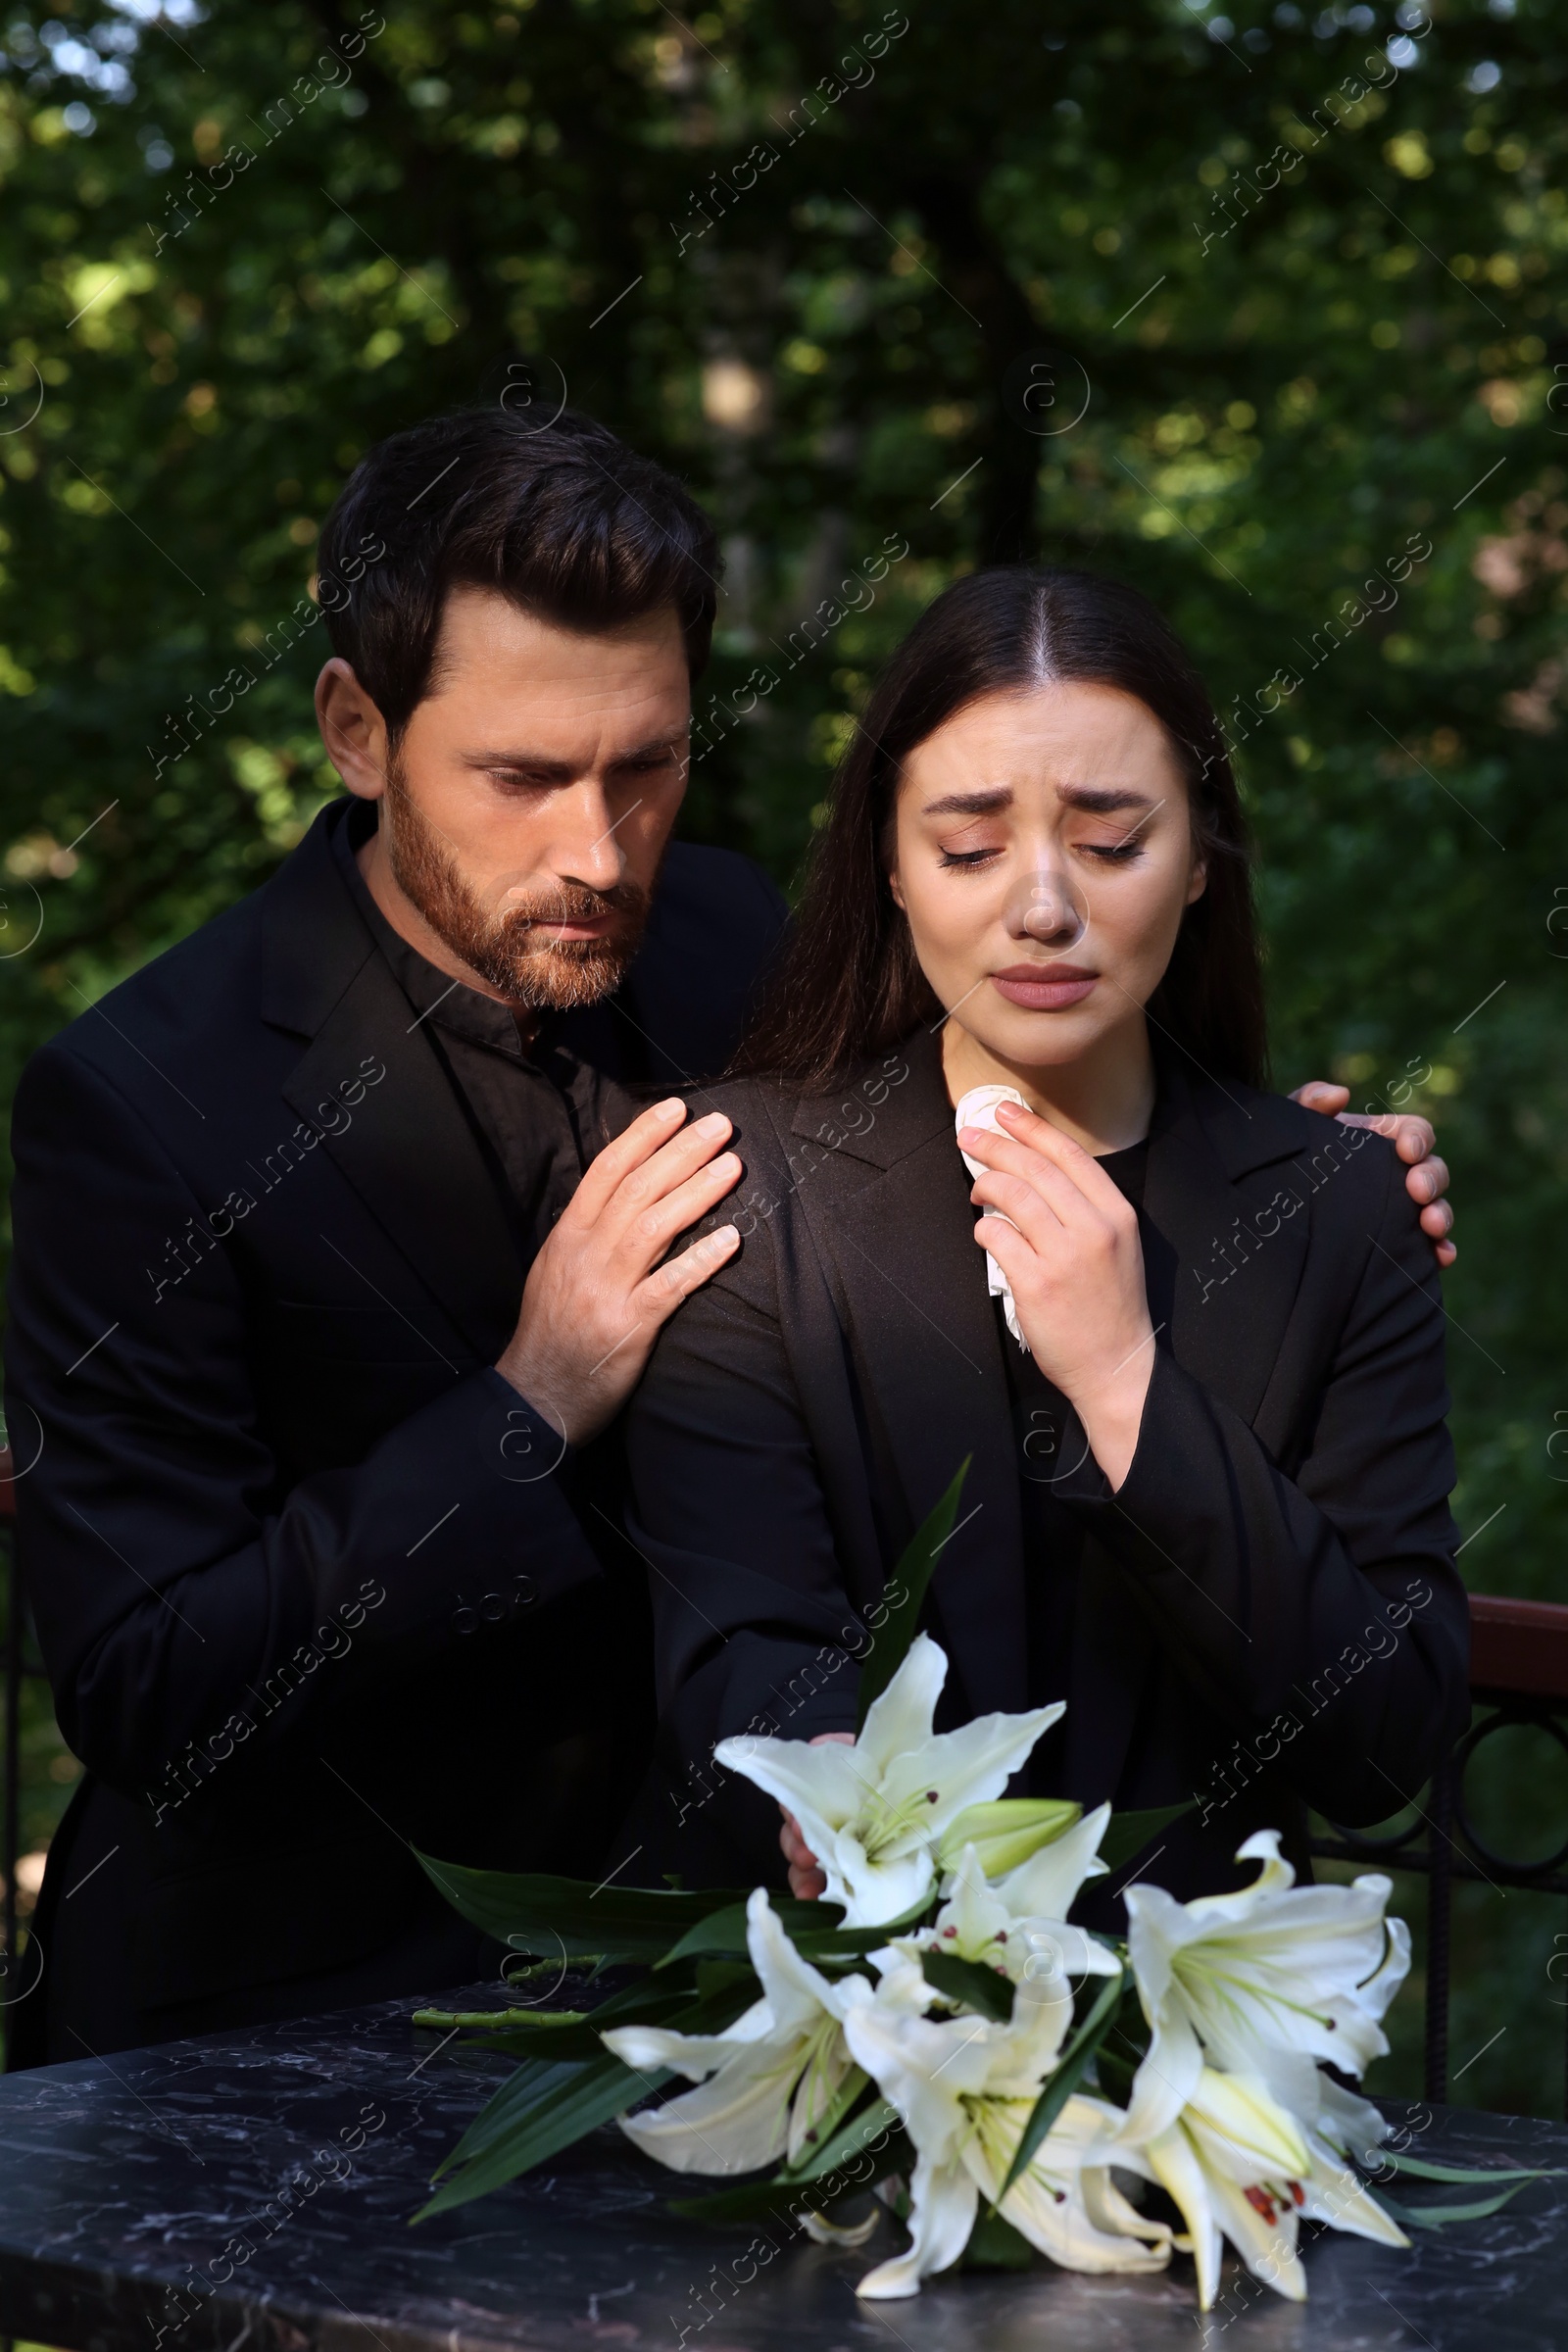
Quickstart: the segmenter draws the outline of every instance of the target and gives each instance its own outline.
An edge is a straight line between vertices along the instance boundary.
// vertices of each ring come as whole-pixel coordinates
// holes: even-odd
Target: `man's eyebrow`
[[[545,779],[567,781],[578,771],[571,762],[556,760],[538,752],[514,748],[505,750],[483,750],[463,755],[463,764],[475,769],[514,769],[527,772]],[[687,739],[687,731],[683,729],[615,755],[609,764],[618,766],[678,751]]]

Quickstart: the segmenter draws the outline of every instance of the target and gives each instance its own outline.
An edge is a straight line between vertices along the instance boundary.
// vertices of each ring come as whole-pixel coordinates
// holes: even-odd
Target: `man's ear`
[[[359,797],[375,800],[384,794],[387,760],[387,730],[377,706],[360,683],[351,664],[338,656],[327,661],[316,683],[315,704],[319,731],[327,755],[345,786]]]

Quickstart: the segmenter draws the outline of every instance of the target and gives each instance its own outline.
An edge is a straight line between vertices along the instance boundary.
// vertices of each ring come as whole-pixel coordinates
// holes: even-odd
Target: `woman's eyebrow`
[[[955,813],[977,815],[995,811],[1010,805],[1014,796],[1009,786],[999,786],[968,793],[948,794],[923,806],[922,815]]]
[[[1091,813],[1111,813],[1125,809],[1152,809],[1154,805],[1148,796],[1130,787],[1097,787],[1062,784],[1057,786],[1058,798],[1067,805]]]

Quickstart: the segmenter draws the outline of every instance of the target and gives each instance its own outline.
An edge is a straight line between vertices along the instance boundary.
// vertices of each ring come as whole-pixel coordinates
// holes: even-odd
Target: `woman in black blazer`
[[[1275,1825],[1304,1877],[1304,1808],[1364,1825],[1400,1810],[1467,1719],[1467,1616],[1446,1497],[1452,1483],[1438,1279],[1392,1147],[1260,1090],[1263,1015],[1242,815],[1213,709],[1178,642],[1144,598],[1087,574],[1005,569],[959,581],[920,620],[868,706],[819,838],[790,957],[748,1048],[745,1076],[717,1090],[748,1172],[738,1214],[741,1250],[665,1327],[631,1411],[632,1529],[652,1568],[662,1718],[658,1765],[635,1821],[641,1863],[698,1883],[822,1882],[761,1792],[710,1763],[727,1736],[848,1737],[855,1723],[856,1653],[902,1546],[968,1456],[958,1525],[938,1561],[925,1620],[951,1659],[938,1729],[985,1712],[1069,1702],[1024,1776],[1029,1792],[1135,1807],[1194,1802],[1137,1866],[1181,1895],[1248,1880],[1232,1856],[1252,1829]],[[1118,1926],[1121,1875],[1100,1884],[1085,1914]],[[981,1117],[955,1138],[956,1102]]]

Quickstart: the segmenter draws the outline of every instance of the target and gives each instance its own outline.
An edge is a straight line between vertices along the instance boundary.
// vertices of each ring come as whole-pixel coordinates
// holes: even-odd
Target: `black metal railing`
[[[1476,1827],[1466,1793],[1470,1771],[1487,1742],[1499,1733],[1523,1727],[1544,1731],[1568,1752],[1568,1605],[1472,1594],[1471,1727],[1432,1780],[1408,1826],[1374,1836],[1331,1824],[1333,1835],[1311,1840],[1312,1853],[1326,1858],[1420,1873],[1428,1880],[1424,2067],[1426,2099],[1442,2102],[1447,2087],[1452,1893],[1455,1880],[1568,1896],[1568,1822],[1557,1847],[1535,1862],[1499,1853]],[[1568,2116],[1568,2007],[1565,2003],[1564,2112]]]
[[[0,1788],[0,2067],[10,2068],[16,2009],[29,1962],[20,1932],[18,1867],[21,1850],[22,1695],[24,1681],[46,1679],[30,1628],[15,1561],[15,1502],[10,1449],[0,1446],[0,1592],[4,1604],[3,1673],[4,1677],[3,1785]]]

